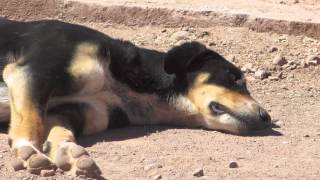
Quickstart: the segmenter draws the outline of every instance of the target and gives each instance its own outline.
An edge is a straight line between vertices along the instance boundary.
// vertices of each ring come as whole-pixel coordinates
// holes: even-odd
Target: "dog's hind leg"
[[[76,134],[82,133],[83,127],[86,119],[85,114],[89,107],[89,106],[83,103],[66,103],[50,109],[48,113],[46,129],[48,130],[48,134],[46,142],[44,143],[43,150],[57,167],[71,175],[76,176],[80,175],[84,175],[87,177],[100,177],[101,172],[97,165],[82,146],[76,144],[75,138]]]
[[[17,158],[14,165],[15,170],[26,168],[33,173],[38,173],[43,169],[51,168],[51,164],[48,158],[38,150],[40,146],[43,142],[45,133],[44,132],[44,127],[43,120],[45,109],[41,103],[41,92],[39,92],[39,84],[38,86],[39,81],[35,81],[28,68],[28,66],[22,66],[14,63],[12,64],[8,64],[5,68],[3,74],[4,79],[8,87],[10,102],[10,116],[9,139],[9,144],[13,150]],[[34,96],[34,92],[40,93]]]

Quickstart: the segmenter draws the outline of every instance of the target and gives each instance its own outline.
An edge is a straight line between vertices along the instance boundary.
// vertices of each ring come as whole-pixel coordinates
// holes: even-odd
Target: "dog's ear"
[[[166,53],[165,57],[164,68],[167,73],[170,74],[182,74],[200,66],[204,64],[203,63],[202,61],[206,58],[203,58],[208,52],[207,48],[203,45],[197,42],[189,42],[173,48]]]

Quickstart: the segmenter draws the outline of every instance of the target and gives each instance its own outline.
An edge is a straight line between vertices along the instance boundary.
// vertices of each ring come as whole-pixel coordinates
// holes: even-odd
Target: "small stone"
[[[304,137],[311,137],[309,136],[311,135],[308,134],[304,135]]]
[[[272,81],[278,81],[280,79],[278,77],[274,76],[269,76],[268,79]]]
[[[254,70],[253,65],[252,63],[248,63],[244,65],[241,69],[242,72],[246,72],[247,73],[251,72],[255,72],[255,68]]]
[[[286,2],[282,1],[278,2],[281,4],[286,4]]]
[[[218,45],[214,42],[209,42],[208,45],[211,46],[215,46]]]
[[[320,64],[320,57],[316,55],[312,55],[308,57],[307,60],[307,65],[316,65]]]
[[[297,68],[297,66],[298,65],[294,64],[290,66],[289,65],[289,70],[293,70]]]
[[[198,177],[204,176],[204,172],[202,168],[200,168],[196,169],[193,173],[193,176]]]
[[[256,71],[254,75],[255,78],[258,79],[262,80],[268,77],[269,75],[270,74],[266,71],[261,69],[257,71]]]
[[[293,0],[295,1],[292,3],[297,4],[299,3],[299,0]]]
[[[278,48],[276,47],[272,47],[267,51],[270,53],[272,53],[278,51]]]
[[[234,161],[229,163],[229,168],[238,168],[239,166],[237,162]]]
[[[273,65],[277,65],[282,66],[287,63],[287,60],[280,54],[279,54],[274,58],[273,63]]]
[[[51,170],[41,170],[40,175],[44,177],[49,177],[55,175],[55,172],[52,168]]]
[[[161,32],[163,33],[167,32],[167,29],[162,29]]]
[[[178,31],[174,33],[171,35],[171,38],[177,41],[184,40],[188,40],[189,38],[189,33],[186,31]]]
[[[162,176],[160,175],[155,175],[153,178],[153,180],[157,180],[162,179]]]
[[[198,35],[198,38],[203,38],[210,35],[211,34],[207,31],[202,31],[204,32],[200,32]]]
[[[144,168],[145,171],[148,171],[157,167],[157,164],[155,163],[150,163],[152,164],[145,165]]]

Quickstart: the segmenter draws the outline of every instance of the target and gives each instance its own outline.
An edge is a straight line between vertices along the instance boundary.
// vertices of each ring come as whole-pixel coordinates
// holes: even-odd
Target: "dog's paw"
[[[83,147],[76,144],[72,142],[63,142],[65,143],[61,144],[57,150],[55,160],[54,158],[54,163],[55,163],[57,167],[69,174],[75,176],[97,177],[101,176],[101,172],[100,170],[93,159],[91,158]]]
[[[16,159],[14,159],[11,163],[15,171],[21,170],[22,169],[26,169],[31,173],[36,174],[40,174],[41,170],[51,169],[55,166],[50,162],[49,158],[38,150],[30,143],[26,142],[14,147],[12,149],[15,155]]]

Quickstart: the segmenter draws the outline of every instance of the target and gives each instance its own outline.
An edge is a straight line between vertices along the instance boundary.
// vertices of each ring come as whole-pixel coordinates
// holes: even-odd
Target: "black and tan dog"
[[[37,173],[44,169],[54,166],[74,175],[96,175],[101,172],[94,162],[82,147],[76,144],[75,139],[77,135],[87,135],[97,133],[112,127],[119,127],[131,124],[139,125],[152,124],[169,124],[190,127],[199,127],[230,132],[236,134],[245,134],[251,131],[265,128],[270,126],[270,116],[249,94],[242,74],[239,69],[215,52],[196,42],[186,43],[172,49],[165,53],[137,47],[129,42],[110,38],[106,35],[85,27],[56,21],[18,22],[1,19],[0,24],[0,55],[2,80],[0,112],[2,121],[6,121],[10,116],[9,143],[17,157],[14,168],[26,168],[32,172]]]

